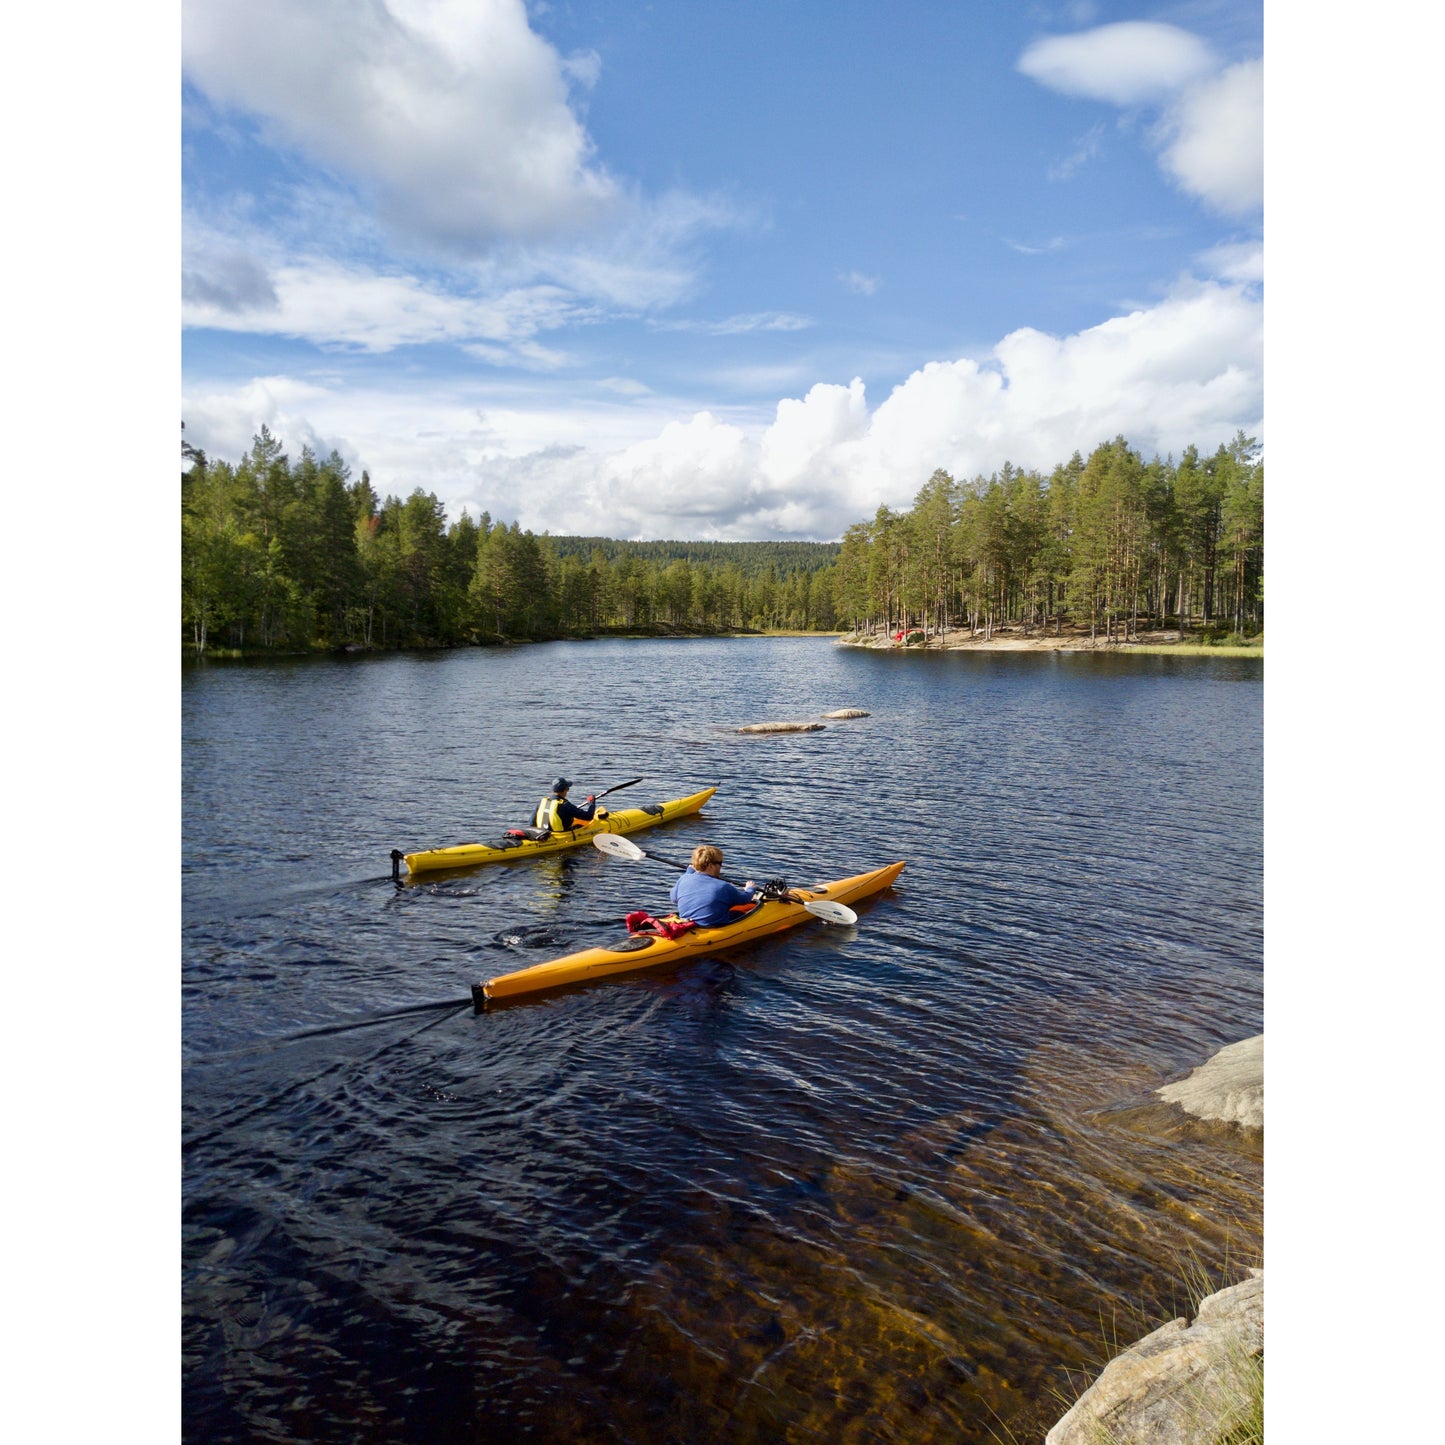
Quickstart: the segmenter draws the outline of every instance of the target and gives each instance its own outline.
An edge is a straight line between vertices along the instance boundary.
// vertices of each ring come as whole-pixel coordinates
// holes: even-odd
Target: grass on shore
[[[1263,644],[1228,645],[1188,644],[1180,643],[1155,645],[1149,644],[1132,644],[1123,649],[1132,654],[1168,656],[1219,656],[1264,658]]]
[[[1264,1445],[1264,1353],[1254,1355],[1238,1332],[1213,1341],[1203,1369],[1181,1389],[1179,1427],[1192,1445]],[[1056,1394],[1060,1421],[1097,1380],[1107,1366],[1161,1325],[1145,1309],[1126,1306],[1123,1330],[1118,1313],[1108,1320],[1100,1314],[1100,1332],[1106,1356],[1097,1373],[1073,1386],[1077,1392]],[[1227,1275],[1216,1279],[1197,1257],[1191,1256],[1180,1265],[1179,1282],[1189,1304],[1172,1307],[1193,1320],[1205,1298],[1227,1287]],[[1082,1436],[1091,1445],[1136,1445],[1135,1436],[1121,1437],[1100,1419],[1087,1417],[1077,1422]],[[990,1431],[997,1445],[1024,1445],[1007,1425],[1001,1421],[1002,1435]]]
[[[1200,1445],[1264,1445],[1264,1354],[1254,1355],[1237,1330],[1212,1342],[1203,1369],[1180,1390],[1183,1417],[1180,1423],[1186,1438]],[[1192,1322],[1205,1299],[1228,1286],[1226,1278],[1215,1278],[1200,1260],[1192,1254],[1180,1264],[1180,1279],[1189,1304],[1183,1310]],[[1090,1445],[1132,1445],[1131,1441],[1119,1437],[1097,1418],[1083,1423]],[[1111,1359],[1125,1352],[1137,1340],[1121,1341],[1113,1328],[1106,1328],[1105,1335],[1111,1337]],[[1139,1311],[1138,1335],[1140,1339],[1158,1327]]]
[[[1218,1346],[1210,1363],[1212,1371],[1193,1388],[1191,1404],[1205,1418],[1223,1419],[1224,1425],[1211,1445],[1264,1445],[1264,1356],[1253,1354],[1237,1330],[1232,1332]],[[1192,1254],[1184,1270],[1191,1301],[1191,1319],[1205,1299],[1227,1286],[1224,1279],[1215,1279],[1197,1257]]]
[[[1194,656],[1219,656],[1264,658],[1264,632],[1249,635],[1217,628],[1212,631],[1192,631],[1187,637],[1179,634],[1175,640],[1127,642],[1107,650],[1149,655]]]

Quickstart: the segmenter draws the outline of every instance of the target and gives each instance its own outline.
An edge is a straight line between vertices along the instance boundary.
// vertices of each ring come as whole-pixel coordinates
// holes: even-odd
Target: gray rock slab
[[[1249,1408],[1263,1353],[1263,1270],[1252,1270],[1250,1279],[1209,1296],[1200,1305],[1194,1322],[1176,1319],[1149,1334],[1114,1359],[1046,1436],[1044,1445],[1099,1445],[1100,1440],[1119,1445],[1196,1445],[1217,1440]]]
[[[845,708],[825,713],[823,716],[828,719],[851,719],[871,716],[867,710]]]
[[[1158,1088],[1155,1092],[1167,1102],[1175,1103],[1194,1117],[1241,1124],[1246,1127],[1264,1128],[1263,1038],[1262,1034],[1221,1049],[1204,1064],[1192,1070],[1186,1079]]]

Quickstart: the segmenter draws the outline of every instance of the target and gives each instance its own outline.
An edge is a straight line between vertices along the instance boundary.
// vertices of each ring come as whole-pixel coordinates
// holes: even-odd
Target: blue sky
[[[189,441],[235,461],[263,422],[291,449],[337,450],[384,493],[434,490],[455,517],[464,509],[542,530],[640,537],[832,539],[883,504],[905,508],[936,466],[969,477],[1012,463],[1044,468],[1121,433],[1148,455],[1263,433],[1263,15],[1259,3],[1006,5],[813,3],[523,4],[518,0],[187,0],[183,5],[183,415]]]

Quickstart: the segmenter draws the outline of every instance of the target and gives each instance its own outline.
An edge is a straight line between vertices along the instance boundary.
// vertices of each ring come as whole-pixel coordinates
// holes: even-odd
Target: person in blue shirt
[[[722,851],[715,846],[703,844],[693,849],[690,868],[677,879],[669,894],[678,916],[695,921],[700,927],[718,927],[738,921],[757,902],[755,883],[750,878],[741,889],[720,877],[723,860]],[[742,907],[745,911],[733,911],[734,907]]]

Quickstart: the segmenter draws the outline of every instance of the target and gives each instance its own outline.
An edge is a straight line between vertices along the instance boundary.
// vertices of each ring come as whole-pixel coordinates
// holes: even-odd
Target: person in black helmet
[[[534,826],[538,828],[550,828],[553,833],[571,830],[581,824],[591,823],[596,818],[607,818],[607,810],[597,807],[594,795],[589,795],[582,806],[571,804],[566,797],[572,785],[569,779],[559,776],[552,782],[552,793],[540,800],[534,819]]]

